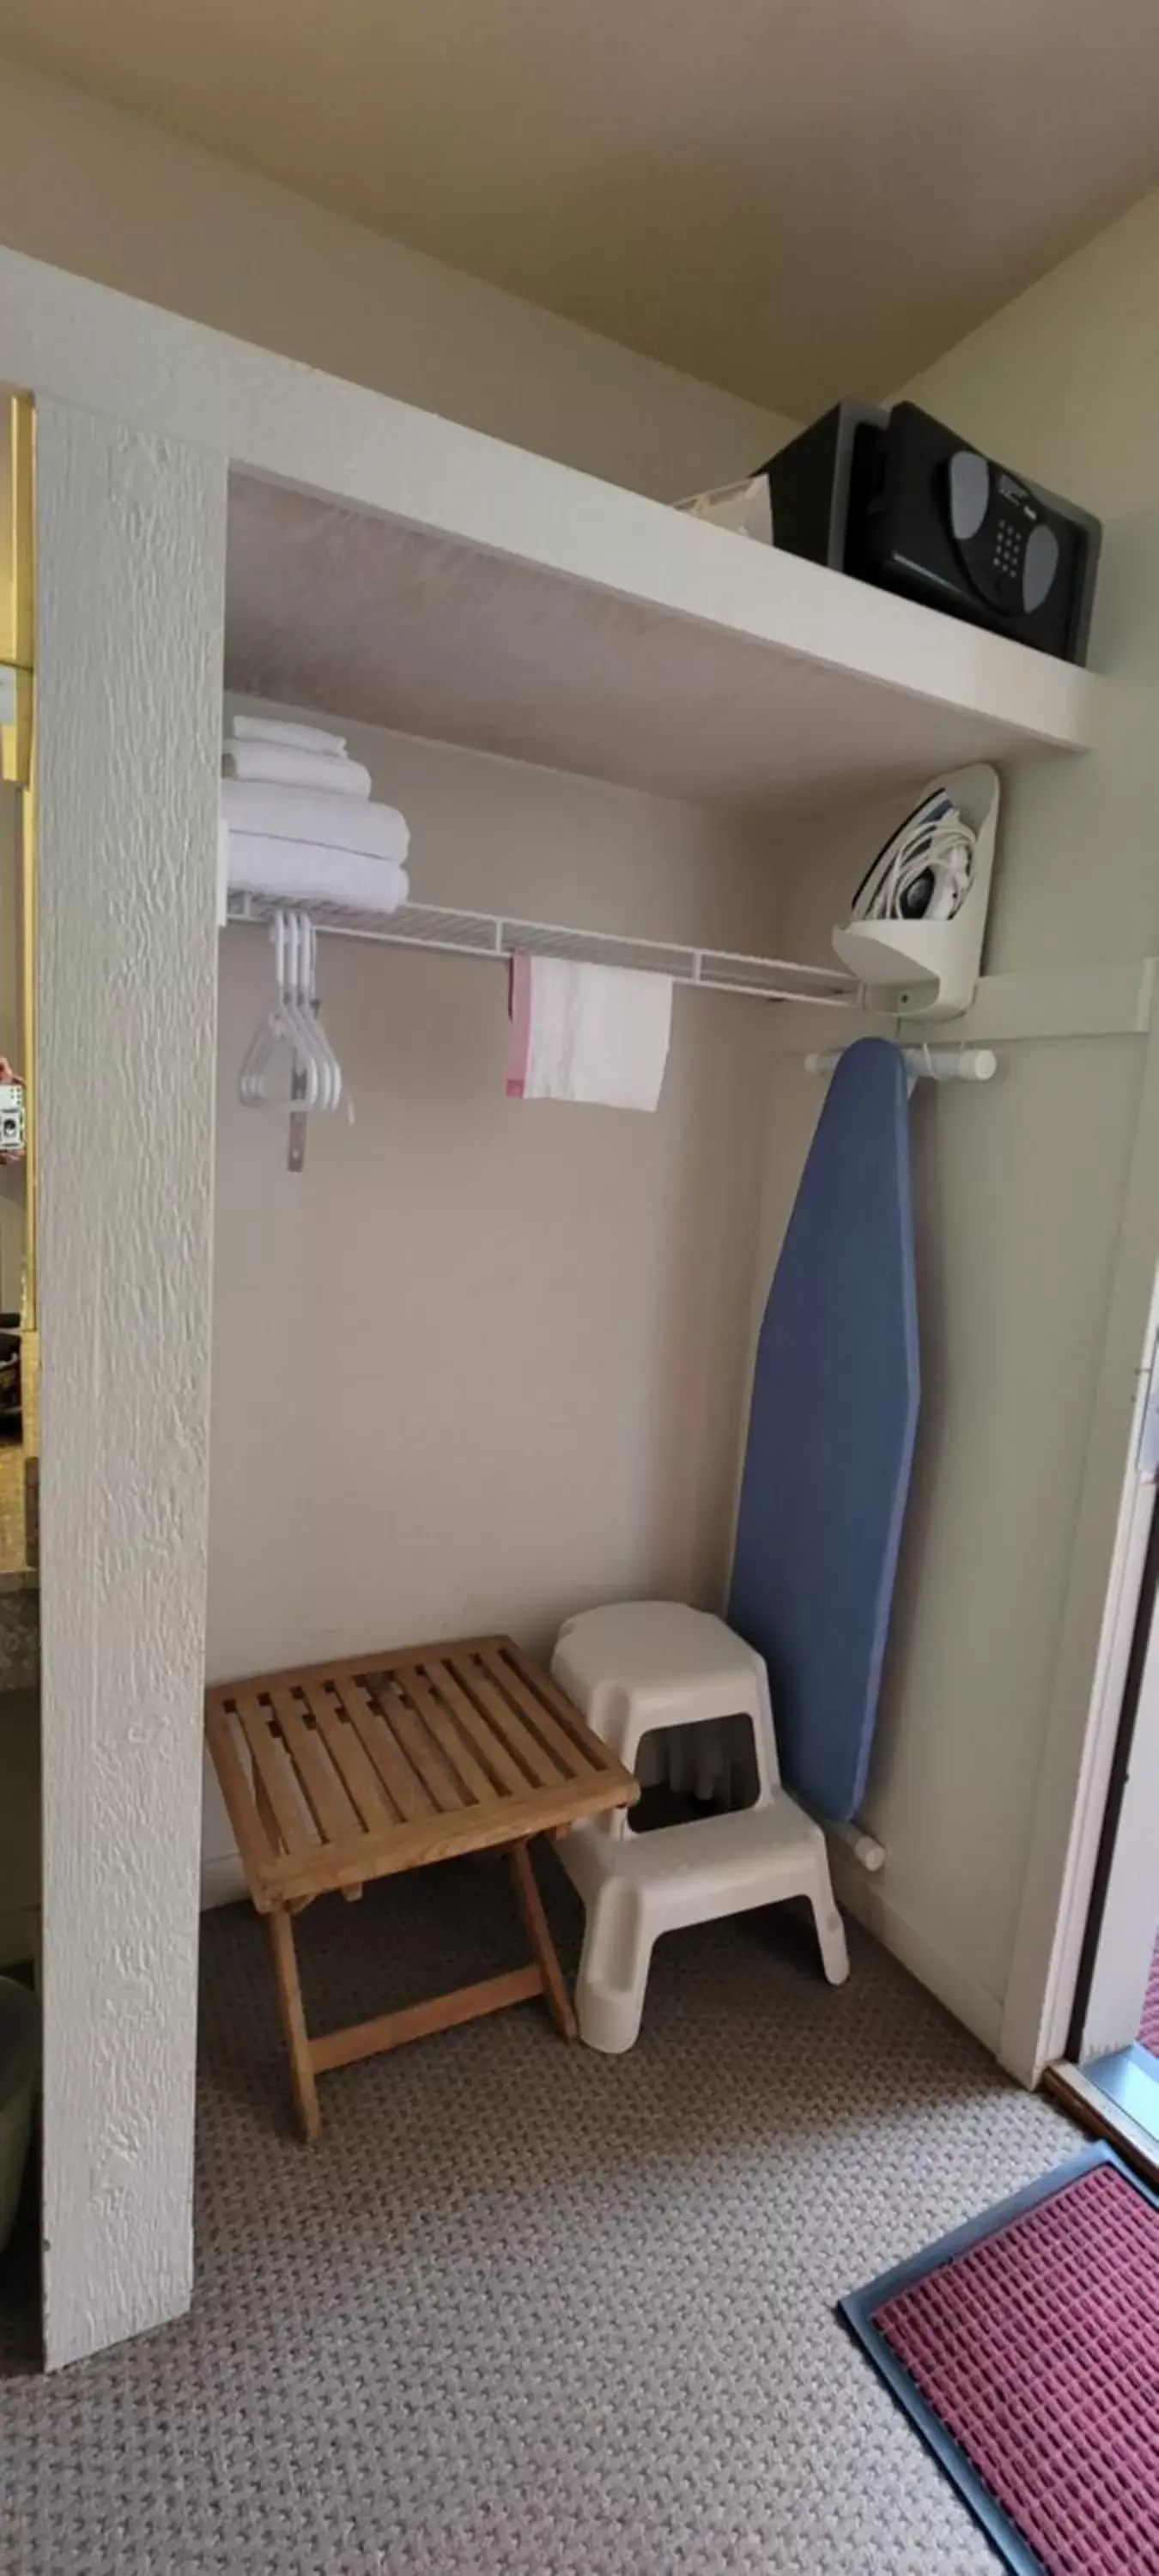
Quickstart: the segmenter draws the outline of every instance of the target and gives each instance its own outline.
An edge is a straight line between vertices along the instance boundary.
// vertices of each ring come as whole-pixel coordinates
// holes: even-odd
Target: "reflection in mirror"
[[[29,1174],[25,1148],[26,1102],[24,1075],[28,1047],[24,1007],[25,973],[23,797],[17,787],[0,784],[0,1581],[33,1573],[36,1563],[37,1341],[33,1300],[34,1284],[28,1264],[30,1232],[28,1221]]]
[[[34,887],[31,763],[33,628],[32,577],[32,410],[27,400],[0,395],[0,1593],[0,2378],[40,2361],[39,2251],[41,2234],[36,2158],[29,2152],[37,2087],[37,1989],[41,1951],[39,1622],[37,1495],[39,1360],[36,1275]]]

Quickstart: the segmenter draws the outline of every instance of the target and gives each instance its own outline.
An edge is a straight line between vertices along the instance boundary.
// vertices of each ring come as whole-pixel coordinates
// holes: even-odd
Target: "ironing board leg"
[[[511,1846],[510,1855],[516,1896],[524,1926],[543,1981],[543,1989],[553,2021],[562,2036],[572,2040],[579,2034],[576,2018],[540,1898],[527,1843],[521,1842]]]
[[[292,1926],[288,1911],[280,1906],[270,1912],[269,1922],[280,2008],[290,2066],[292,2090],[303,2132],[309,2142],[317,2138],[321,2124],[317,2090],[300,1988]]]

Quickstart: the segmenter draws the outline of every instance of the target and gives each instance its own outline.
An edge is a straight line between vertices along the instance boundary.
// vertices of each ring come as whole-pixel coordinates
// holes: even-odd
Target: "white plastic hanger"
[[[337,1057],[322,1027],[317,992],[317,928],[308,914],[279,907],[271,919],[275,972],[275,1003],[252,1039],[239,1072],[239,1097],[246,1106],[287,1105],[291,1112],[290,1168],[302,1168],[306,1115],[313,1111],[335,1112],[344,1101],[348,1120],[353,1123],[353,1109]],[[288,1081],[279,1073],[279,1056],[288,1056]]]
[[[240,1068],[238,1087],[242,1105],[262,1106],[290,1096],[288,1088],[280,1092],[274,1088],[273,1070],[280,1048],[289,1048],[292,1058],[297,1046],[297,1035],[285,1007],[287,940],[287,917],[279,910],[274,916],[271,929],[275,955],[275,1003],[256,1032]]]
[[[322,1025],[317,988],[317,928],[310,916],[302,915],[299,922],[299,1000],[319,1066],[320,1092],[319,1106],[336,1112],[343,1094],[343,1078],[340,1064]]]
[[[309,943],[308,986],[310,1001],[317,1041],[330,1072],[332,1088],[331,1107],[336,1111],[343,1098],[344,1080],[340,1064],[326,1033],[321,1020],[317,986],[317,930],[312,918],[307,924]],[[353,1123],[353,1107],[347,1093],[346,1106],[348,1122]]]
[[[308,976],[309,945],[311,925],[305,916],[292,911],[286,914],[286,939],[282,1005],[295,1037],[297,1059],[306,1079],[301,1098],[295,1090],[295,1106],[308,1112],[316,1108],[326,1111],[333,1107],[331,1075],[317,1041],[317,1028],[311,1007]]]

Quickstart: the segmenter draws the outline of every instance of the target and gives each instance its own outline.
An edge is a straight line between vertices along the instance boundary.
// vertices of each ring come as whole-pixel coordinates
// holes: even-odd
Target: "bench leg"
[[[317,2138],[321,2123],[316,2083],[301,1994],[291,1919],[287,1910],[279,1907],[270,1912],[269,1922],[282,2023],[289,2058],[293,2094],[303,2132],[309,2142]]]
[[[573,2040],[577,2035],[577,2022],[541,1901],[527,1844],[522,1842],[511,1846],[510,1856],[517,1902],[534,1957],[542,1977],[544,1992],[553,2021],[563,2037]]]

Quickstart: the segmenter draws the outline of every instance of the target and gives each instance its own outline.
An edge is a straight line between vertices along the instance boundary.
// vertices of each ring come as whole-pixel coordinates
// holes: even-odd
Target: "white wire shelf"
[[[519,953],[566,958],[669,975],[676,982],[721,992],[840,1008],[855,1007],[860,987],[839,970],[776,959],[647,940],[442,907],[410,905],[387,917],[321,901],[302,906],[323,934],[450,954],[505,960]],[[227,901],[230,923],[268,923],[278,907],[273,898],[232,891]]]

